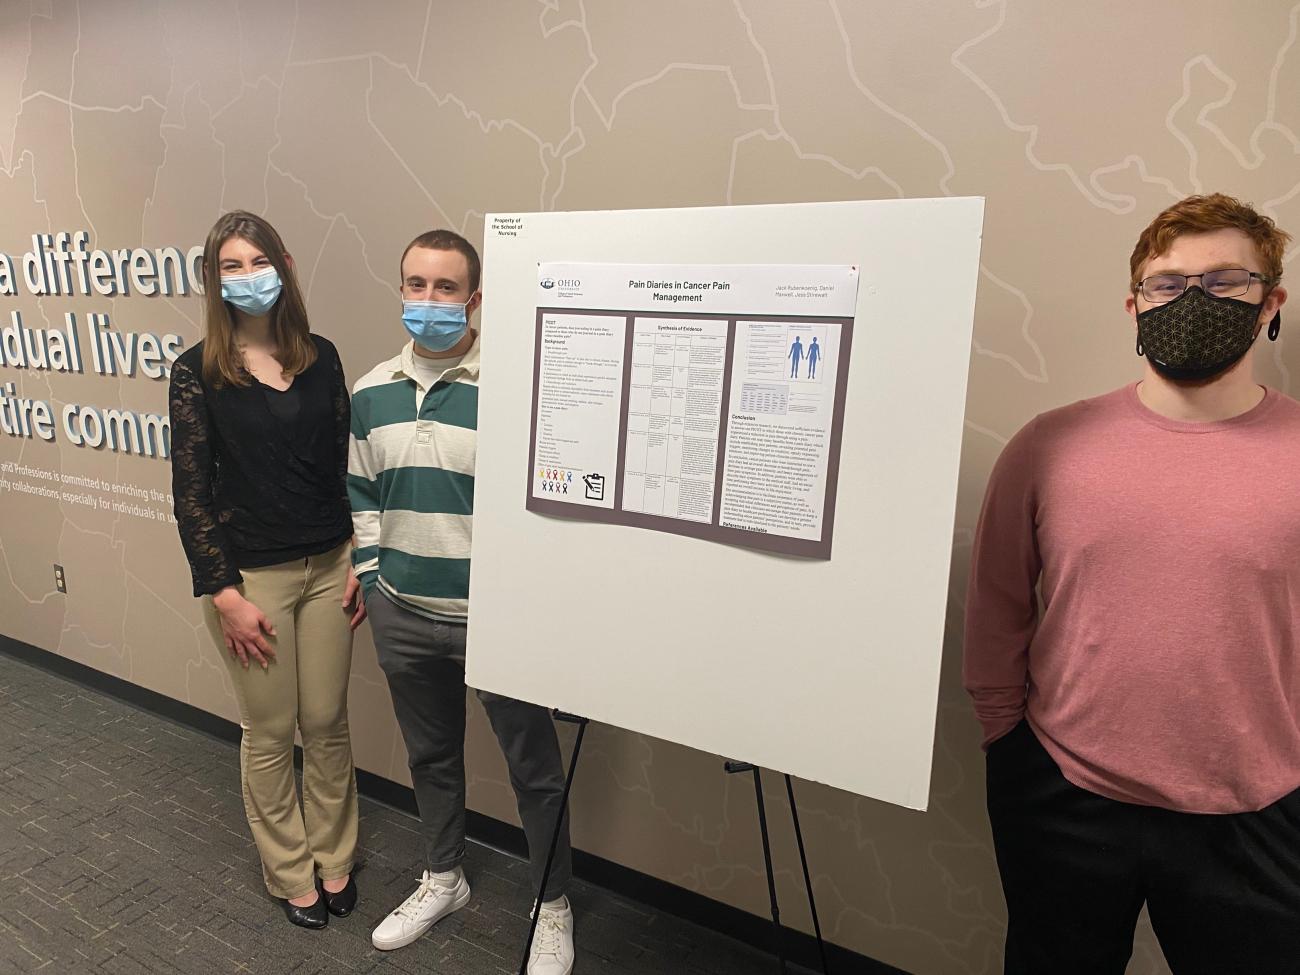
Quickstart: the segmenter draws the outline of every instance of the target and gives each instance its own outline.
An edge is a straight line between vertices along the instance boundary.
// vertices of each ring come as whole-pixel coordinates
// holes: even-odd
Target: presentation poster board
[[[926,808],[984,201],[976,198],[487,216],[475,520],[467,678],[471,685],[916,809]],[[832,499],[834,544],[821,551],[768,549],[711,533],[726,493],[726,468],[697,461],[693,501],[682,499],[682,468],[649,469],[631,448],[640,427],[671,437],[673,385],[654,391],[655,363],[677,369],[676,336],[693,339],[683,362],[697,371],[692,421],[696,438],[726,448],[724,425],[759,416],[758,405],[773,414],[808,370],[806,349],[817,336],[820,376],[833,384],[827,416],[837,441],[836,464],[826,454],[825,496]],[[812,316],[806,306],[776,316],[787,330],[777,339],[741,324],[764,325],[762,308],[662,300],[652,295],[689,293],[686,288],[651,287],[680,281],[762,281],[764,287],[801,267],[813,276],[846,275],[840,294],[852,302]],[[576,504],[539,485],[561,468],[584,497]],[[675,332],[671,358],[660,356],[658,325],[695,323],[689,333]],[[668,409],[633,422],[633,406],[668,396]],[[799,318],[823,332],[802,332],[796,358],[789,328]],[[595,383],[578,410],[566,382]],[[789,492],[772,457],[769,493]],[[677,470],[677,493],[667,516],[667,474]],[[604,283],[592,291],[572,283],[586,275]],[[709,372],[710,362],[733,373],[728,381]],[[758,374],[737,383],[737,364]],[[779,354],[784,383],[772,371]]]
[[[531,511],[641,527],[796,555],[830,558],[843,412],[858,273],[853,266],[541,264],[539,270],[526,507]]]

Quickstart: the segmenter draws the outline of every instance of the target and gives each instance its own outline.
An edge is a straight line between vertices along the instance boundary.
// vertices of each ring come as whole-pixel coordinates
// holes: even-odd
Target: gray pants
[[[426,842],[426,868],[437,873],[452,870],[462,861],[465,851],[465,625],[432,620],[403,608],[376,588],[367,603],[379,663],[387,678],[396,715],[408,753],[409,764]],[[534,893],[540,884],[562,799],[564,774],[557,736],[549,713],[542,707],[478,690],[506,760],[528,846]],[[572,874],[567,816],[544,898],[549,901],[562,896]]]

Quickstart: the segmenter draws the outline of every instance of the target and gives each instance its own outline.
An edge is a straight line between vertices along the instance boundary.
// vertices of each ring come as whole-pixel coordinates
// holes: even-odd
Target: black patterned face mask
[[[1201,287],[1191,286],[1176,300],[1149,309],[1137,315],[1138,334],[1136,351],[1139,356],[1145,355],[1160,375],[1177,380],[1201,380],[1211,378],[1235,365],[1248,351],[1256,338],[1258,315],[1264,303],[1254,304],[1234,298],[1213,297],[1205,294]],[[1273,319],[1268,332],[1270,340],[1276,340],[1280,329],[1280,314]]]

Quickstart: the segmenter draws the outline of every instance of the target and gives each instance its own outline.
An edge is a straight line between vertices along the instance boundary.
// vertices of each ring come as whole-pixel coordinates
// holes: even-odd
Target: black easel
[[[772,917],[775,933],[774,950],[779,962],[780,970],[784,975],[789,971],[784,951],[784,933],[779,917],[779,909],[760,768],[750,763],[733,761],[725,761],[724,768],[729,775],[752,771],[768,886]],[[785,780],[793,824],[798,846],[807,895],[819,952],[823,975],[829,975],[829,971],[802,834],[791,776],[786,773]]]
[[[529,932],[519,970],[519,975],[527,975],[527,967],[543,901],[561,834],[565,827],[568,805],[581,748],[589,719],[554,709],[551,716],[557,721],[577,724],[578,730],[573,747],[560,807],[540,885],[533,907]]]
[[[582,745],[589,719],[557,710],[552,710],[552,716],[557,721],[575,724],[579,727],[572,751],[561,802],[542,877],[533,907],[528,937],[525,944],[518,975],[527,975],[527,966],[539,918],[540,907],[544,899],[560,837],[565,826],[569,801]],[[789,971],[784,952],[784,933],[779,917],[779,909],[760,769],[753,764],[728,760],[723,766],[728,775],[752,771],[775,936],[774,947],[783,975]],[[784,777],[823,974],[829,975],[829,971],[796,803],[792,778],[787,773]]]

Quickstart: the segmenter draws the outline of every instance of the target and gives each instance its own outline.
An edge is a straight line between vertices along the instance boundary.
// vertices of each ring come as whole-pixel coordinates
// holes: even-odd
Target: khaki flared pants
[[[351,873],[358,832],[357,796],[347,712],[347,699],[353,636],[342,600],[350,566],[350,542],[326,553],[268,567],[241,570],[245,582],[238,589],[271,620],[277,636],[267,638],[277,656],[265,672],[253,662],[246,671],[225,648],[219,617],[210,597],[204,599],[204,618],[230,672],[241,715],[241,774],[243,797],[249,825],[261,859],[266,887],[273,896],[286,899],[310,893],[316,878],[334,879]],[[303,747],[303,797],[299,807],[293,764],[295,730],[300,730]]]

